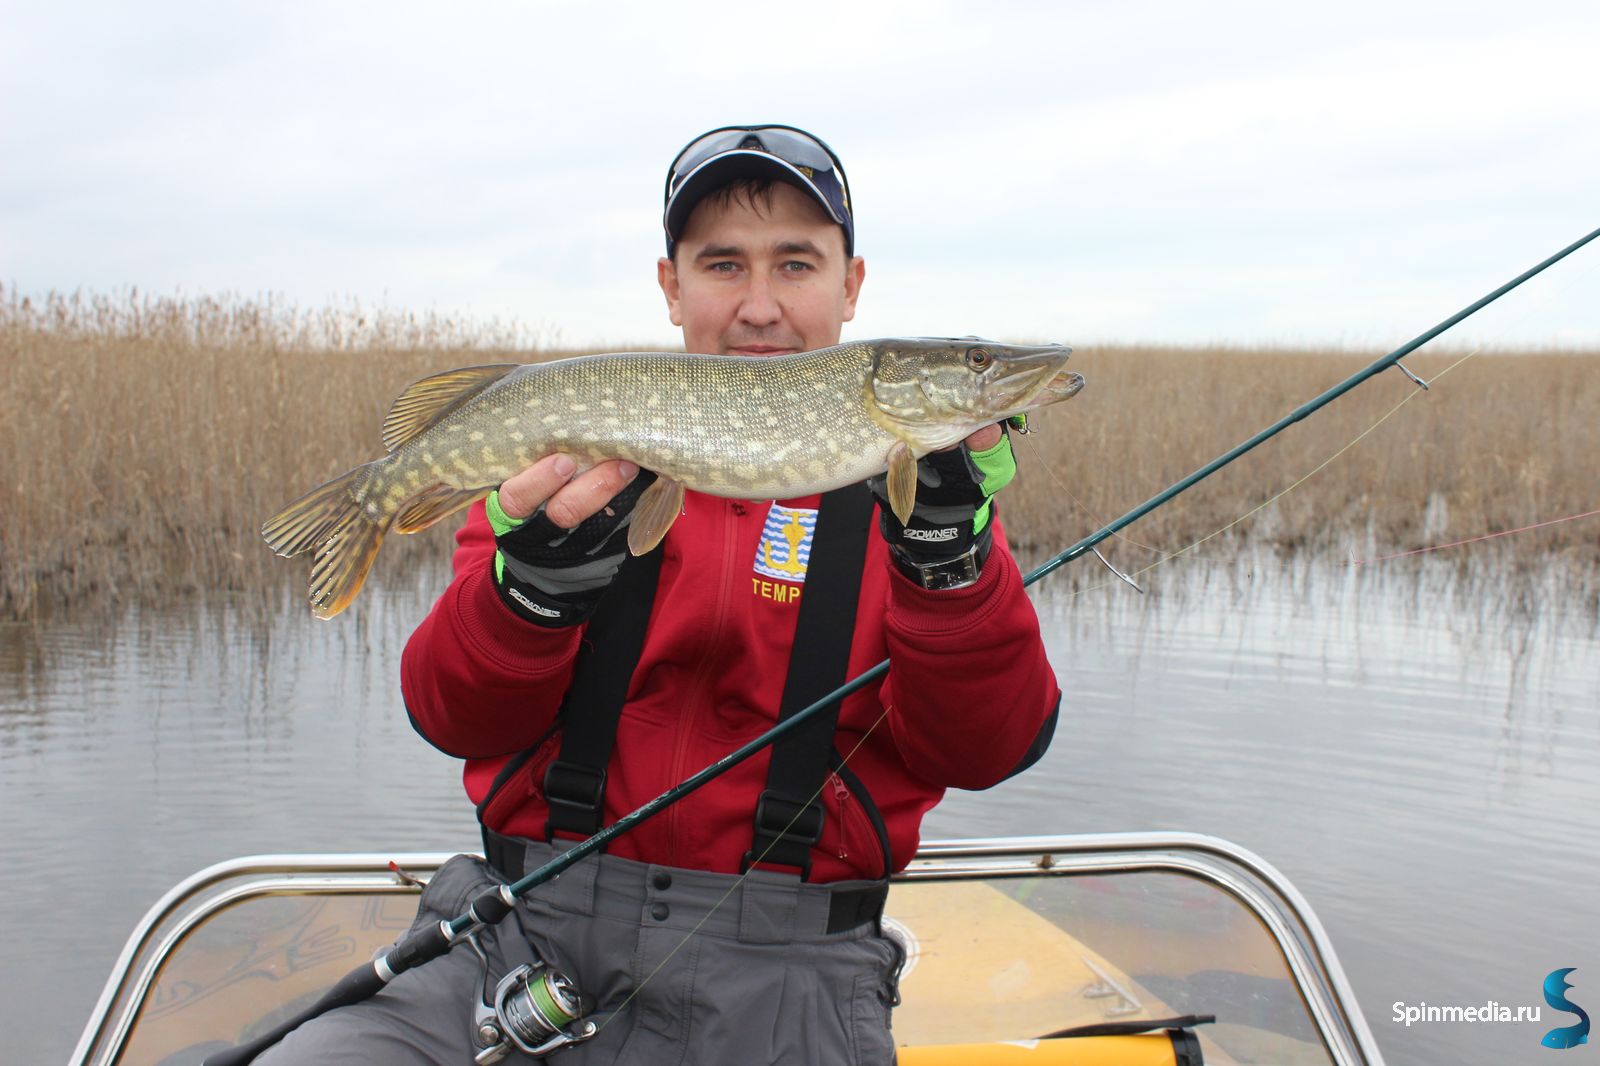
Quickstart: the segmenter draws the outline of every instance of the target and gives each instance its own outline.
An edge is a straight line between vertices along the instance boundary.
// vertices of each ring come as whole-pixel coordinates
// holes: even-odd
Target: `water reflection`
[[[127,609],[114,618],[58,622],[45,631],[6,630],[0,660],[0,809],[4,809],[12,859],[0,874],[0,915],[17,927],[72,909],[69,919],[7,946],[0,1028],[22,1040],[6,1057],[25,1062],[64,1061],[123,939],[149,905],[182,876],[222,859],[245,853],[354,849],[368,838],[377,849],[474,846],[471,812],[461,798],[458,764],[419,741],[410,729],[398,695],[398,656],[407,635],[426,610],[432,594],[421,578],[414,587],[378,590],[346,625],[318,624],[286,596],[281,610],[265,611],[254,601],[177,610]]]
[[[1513,1061],[1538,1046],[1533,1026],[1398,1028],[1390,1021],[1392,1002],[1539,1004],[1542,975],[1585,954],[1600,967],[1600,947],[1580,932],[1600,926],[1591,838],[1600,788],[1592,771],[1600,752],[1600,651],[1592,608],[1562,588],[1566,575],[1550,575],[1527,596],[1460,584],[1454,574],[1378,578],[1332,567],[1296,566],[1281,573],[1247,565],[1180,577],[1154,604],[1138,604],[1136,595],[1052,597],[1041,604],[1068,701],[1057,743],[1037,770],[986,794],[953,796],[929,818],[929,834],[960,835],[1170,828],[1217,834],[1250,847],[1291,876],[1326,921],[1379,1040],[1397,1062]]]
[[[1396,1061],[1447,1062],[1519,1057],[1538,1045],[1528,1026],[1402,1028],[1389,1021],[1392,1002],[1538,1004],[1541,977],[1559,965],[1600,973],[1599,916],[1588,812],[1600,807],[1600,659],[1593,588],[1561,573],[1527,574],[1510,587],[1431,567],[1368,570],[1268,559],[1153,571],[1144,598],[1091,568],[1067,572],[1040,589],[1039,606],[1067,699],[1055,747],[1037,769],[988,793],[954,795],[928,819],[929,837],[1166,828],[1218,834],[1255,850],[1294,879],[1327,923],[1379,1040]],[[0,796],[13,856],[0,875],[0,917],[15,929],[70,908],[73,918],[10,944],[0,988],[0,1028],[18,1035],[17,1062],[63,1060],[123,939],[150,902],[184,875],[221,858],[261,851],[454,849],[474,846],[475,830],[454,763],[412,734],[398,696],[398,653],[443,580],[437,571],[367,590],[356,609],[331,624],[312,620],[295,594],[171,610],[127,609],[113,617],[0,629]]]

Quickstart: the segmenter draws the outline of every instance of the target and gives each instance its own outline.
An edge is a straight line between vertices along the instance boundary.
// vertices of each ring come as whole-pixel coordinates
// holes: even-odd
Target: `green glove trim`
[[[512,519],[502,510],[497,489],[490,493],[486,500],[486,511],[493,533],[497,538],[522,526],[528,519]]]
[[[512,519],[504,512],[499,501],[497,488],[487,497],[485,506],[488,519],[492,530],[496,538],[522,526],[528,519]],[[504,585],[505,558],[502,552],[497,549],[495,554],[494,565],[495,580],[498,585]]]
[[[973,531],[975,536],[981,533],[987,526],[992,516],[992,497],[1012,481],[1017,469],[1008,434],[1003,433],[996,444],[985,450],[970,452],[972,463],[981,476],[981,490],[986,497],[975,511]]]
[[[982,476],[981,487],[985,496],[991,497],[1005,487],[1013,480],[1017,469],[1009,437],[1003,433],[998,442],[987,450],[970,452],[974,465]]]

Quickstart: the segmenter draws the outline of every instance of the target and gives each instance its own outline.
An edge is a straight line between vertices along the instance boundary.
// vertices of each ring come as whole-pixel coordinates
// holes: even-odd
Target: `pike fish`
[[[959,442],[981,427],[1071,397],[1084,386],[1081,375],[1063,370],[1072,349],[1064,346],[1012,346],[977,339],[909,338],[858,342],[792,355],[761,358],[645,352],[597,355],[533,364],[503,364],[455,369],[413,383],[396,399],[381,429],[386,456],[355,468],[289,504],[261,527],[266,542],[280,557],[314,552],[308,597],[314,615],[328,619],[342,612],[359,592],[387,532],[416,533],[481,499],[506,479],[550,453],[569,453],[583,469],[607,459],[627,459],[658,475],[637,503],[628,532],[629,551],[642,555],[659,543],[682,509],[685,489],[738,499],[785,499],[827,491],[886,472],[890,507],[904,522],[915,501],[918,457]]]

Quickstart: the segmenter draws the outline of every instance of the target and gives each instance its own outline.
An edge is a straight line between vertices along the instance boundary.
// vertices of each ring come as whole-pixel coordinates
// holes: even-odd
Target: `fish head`
[[[918,454],[955,444],[983,426],[1072,397],[1084,386],[1082,376],[1063,369],[1072,349],[1063,345],[1008,345],[972,337],[960,338],[903,338],[873,342],[874,356],[866,390],[867,409],[880,424],[911,445]]]

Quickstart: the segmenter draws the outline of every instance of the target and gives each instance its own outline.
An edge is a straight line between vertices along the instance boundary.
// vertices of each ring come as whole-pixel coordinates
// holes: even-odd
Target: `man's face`
[[[862,258],[846,259],[843,231],[811,197],[794,187],[777,181],[771,187],[770,204],[738,194],[726,200],[707,198],[695,207],[677,244],[676,260],[661,258],[657,276],[667,300],[672,323],[683,328],[685,348],[691,353],[766,356],[813,350],[839,343],[843,323],[852,319],[864,271]]]

